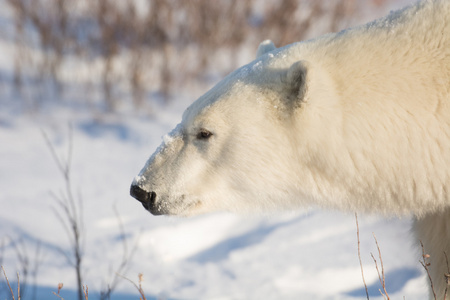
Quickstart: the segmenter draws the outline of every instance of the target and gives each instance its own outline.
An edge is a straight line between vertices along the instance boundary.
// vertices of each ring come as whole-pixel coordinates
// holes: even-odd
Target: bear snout
[[[130,189],[130,195],[142,203],[143,207],[154,215],[159,215],[163,214],[157,209],[155,204],[156,200],[156,193],[152,191],[148,192],[141,188],[140,186],[133,184]]]

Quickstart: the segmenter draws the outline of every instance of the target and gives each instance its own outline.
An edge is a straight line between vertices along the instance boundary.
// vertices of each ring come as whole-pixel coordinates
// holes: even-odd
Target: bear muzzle
[[[165,214],[157,207],[156,202],[156,193],[152,191],[148,192],[140,187],[139,185],[133,184],[132,184],[130,188],[130,195],[142,203],[143,207],[147,210],[154,215],[160,215]]]

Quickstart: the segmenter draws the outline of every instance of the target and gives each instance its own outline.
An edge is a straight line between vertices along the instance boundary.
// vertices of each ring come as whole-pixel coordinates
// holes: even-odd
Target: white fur
[[[232,73],[188,108],[179,126],[169,136],[157,152],[151,157],[135,182],[146,191],[155,191],[160,211],[167,214],[190,215],[218,210],[239,212],[266,211],[312,206],[397,215],[412,214],[417,217],[416,232],[431,254],[431,272],[439,299],[443,299],[445,263],[443,251],[450,251],[450,0],[422,2],[364,26],[275,49],[271,42],[265,42],[260,46],[256,60]],[[207,140],[198,140],[198,133],[206,129],[214,134]]]

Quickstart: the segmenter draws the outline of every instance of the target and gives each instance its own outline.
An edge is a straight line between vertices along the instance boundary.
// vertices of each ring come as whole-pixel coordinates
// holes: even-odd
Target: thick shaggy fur
[[[132,184],[147,192],[154,192],[150,210],[159,214],[190,215],[218,210],[239,212],[266,211],[312,206],[352,211],[400,215],[413,214],[417,219],[415,230],[431,255],[431,271],[439,299],[443,299],[446,269],[444,251],[450,252],[450,1],[424,1],[366,25],[277,49],[268,41],[261,44],[256,60],[232,73],[187,109],[180,124],[165,139],[164,143],[149,160]]]

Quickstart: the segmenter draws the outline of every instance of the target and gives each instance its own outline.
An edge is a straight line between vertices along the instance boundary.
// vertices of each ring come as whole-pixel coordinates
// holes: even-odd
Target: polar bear
[[[431,256],[430,272],[438,298],[443,299],[446,285],[444,274],[448,273],[445,256],[450,250],[450,0],[420,2],[366,25],[277,48],[269,40],[260,45],[256,60],[234,71],[187,108],[179,125],[163,138],[163,143],[149,159],[131,185],[131,195],[139,200],[154,215],[162,214],[188,216],[219,210],[236,212],[271,211],[314,206],[350,211],[398,215],[412,214],[416,219],[415,232]]]

